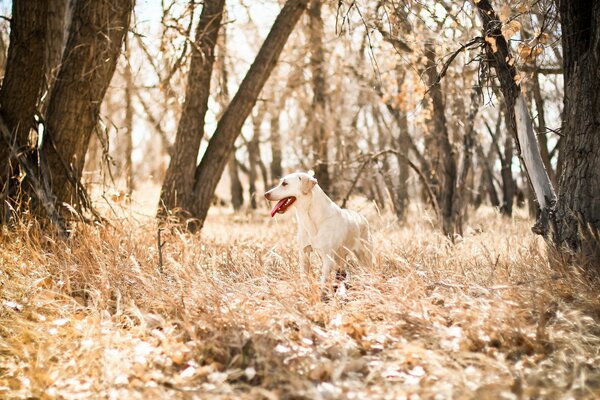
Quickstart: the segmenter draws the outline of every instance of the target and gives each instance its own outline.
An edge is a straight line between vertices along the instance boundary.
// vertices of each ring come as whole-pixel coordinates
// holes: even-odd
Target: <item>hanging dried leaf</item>
[[[521,25],[518,21],[514,20],[513,20],[503,25],[501,29],[502,33],[506,40],[509,40],[514,36],[519,33],[521,29]]]
[[[486,36],[485,39],[486,42],[491,46],[492,50],[492,52],[496,53],[497,51],[497,47],[496,40],[494,37],[490,36]]]

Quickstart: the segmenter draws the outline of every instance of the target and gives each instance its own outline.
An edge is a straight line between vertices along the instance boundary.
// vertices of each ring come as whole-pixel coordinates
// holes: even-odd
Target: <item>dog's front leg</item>
[[[305,276],[308,274],[310,265],[310,254],[313,249],[312,248],[308,234],[301,226],[298,226],[298,237],[297,235],[298,243],[298,252],[299,268],[299,272],[301,276]]]
[[[320,281],[320,287],[322,297],[326,292],[327,284],[331,270],[335,262],[335,254],[332,252],[325,254],[321,257],[322,259],[322,265]]]
[[[301,276],[305,276],[309,273],[310,261],[310,252],[312,251],[312,247],[309,245],[304,246],[300,245],[299,254],[298,252],[299,262],[299,272]]]

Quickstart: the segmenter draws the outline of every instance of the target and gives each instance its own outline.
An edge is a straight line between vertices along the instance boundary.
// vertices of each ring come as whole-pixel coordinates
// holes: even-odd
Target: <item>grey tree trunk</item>
[[[193,214],[195,199],[193,192],[195,177],[195,172],[200,145],[204,132],[204,120],[208,105],[208,100],[210,93],[210,84],[215,56],[215,48],[221,23],[225,0],[207,0],[204,4],[196,30],[195,44],[192,48],[192,56],[187,81],[185,102],[178,126],[176,137],[170,161],[161,190],[158,212],[158,217],[163,217],[170,213],[181,223]]]
[[[133,101],[134,89],[135,91],[131,66],[128,53],[128,56],[124,68],[125,90],[125,120],[124,127],[126,131],[125,136],[126,145],[125,148],[125,172],[127,192],[130,197],[135,189],[135,186],[132,160],[133,144],[133,120],[134,116]],[[129,51],[126,40],[126,51],[129,52]]]
[[[544,100],[541,91],[539,80],[539,74],[536,69],[533,76],[533,91],[538,120],[538,130],[537,137],[544,166],[554,187],[557,187],[556,174],[551,164],[551,160],[548,148],[548,144],[546,134],[546,121],[544,107]]]
[[[444,99],[440,83],[437,78],[437,73],[435,56],[435,52],[433,44],[427,44],[425,50],[425,54],[427,58],[427,65],[426,72],[433,108],[433,134],[435,138],[435,145],[439,152],[441,159],[441,164],[442,178],[441,187],[438,193],[438,202],[440,206],[442,229],[445,235],[451,237],[455,232],[460,231],[455,225],[457,221],[455,213],[453,211],[453,201],[455,196],[457,173],[457,169],[455,157],[455,150],[450,142],[448,129],[446,124]]]
[[[475,139],[475,119],[479,109],[479,102],[481,94],[481,89],[476,86],[472,90],[470,105],[470,110],[467,116],[464,131],[463,140],[462,155],[456,180],[456,186],[454,192],[454,197],[452,201],[453,212],[455,221],[455,231],[461,235],[463,234],[462,225],[465,207],[466,205],[464,200],[468,177],[472,167],[473,154],[473,150]]]
[[[95,2],[78,1],[76,4],[65,50],[62,58],[60,71],[50,94],[46,118],[46,139],[44,143],[44,150],[52,175],[52,184],[59,201],[78,205],[81,199],[78,191],[81,190],[79,183],[91,134],[97,126],[101,104],[116,67],[117,61],[129,23],[134,4],[134,0],[106,0]]]
[[[323,189],[325,193],[331,194],[331,182],[328,167],[328,144],[329,134],[326,127],[327,115],[326,87],[325,70],[326,66],[325,61],[323,41],[323,21],[321,15],[321,11],[322,5],[321,0],[311,0],[308,12],[309,16],[309,33],[310,61],[310,67],[312,75],[312,81],[313,97],[309,122],[312,132],[312,142],[314,162],[314,168],[315,176],[319,182],[319,186]]]
[[[558,184],[559,196],[556,217],[556,230],[555,241],[558,246],[564,247],[577,254],[579,259],[593,271],[599,272],[600,263],[600,72],[600,2],[571,1],[557,0],[561,20],[563,52],[565,97],[564,102],[563,139],[561,144],[560,153],[564,163]]]
[[[240,180],[238,170],[238,163],[235,156],[235,152],[232,152],[227,166],[229,174],[230,182],[231,201],[234,211],[239,211],[243,205],[244,200],[243,193],[243,187]]]
[[[280,116],[279,111],[281,108],[273,109],[270,116],[270,139],[272,158],[270,168],[271,184],[275,184],[276,180],[283,176],[282,159],[282,149],[280,125]]]
[[[517,73],[515,64],[509,61],[514,60],[507,42],[501,31],[501,23],[488,0],[480,0],[475,3],[482,21],[485,36],[494,38],[496,46],[493,48],[490,43],[486,42],[487,55],[495,69],[500,83],[507,110],[507,128],[517,142],[519,153],[532,185],[536,193],[537,200],[541,211],[540,216],[532,229],[536,233],[543,235],[547,234],[549,217],[553,214],[556,201],[556,195],[544,166],[527,107],[524,99],[521,93],[520,86],[515,80]]]
[[[194,192],[195,200],[193,216],[197,219],[195,224],[189,228],[194,231],[202,227],[206,218],[216,188],[244,122],[250,113],[264,85],[274,68],[288,38],[304,11],[308,0],[288,0],[280,12],[253,63],[243,80],[236,94],[225,112],[218,122],[215,132],[211,138],[206,152],[196,170]]]

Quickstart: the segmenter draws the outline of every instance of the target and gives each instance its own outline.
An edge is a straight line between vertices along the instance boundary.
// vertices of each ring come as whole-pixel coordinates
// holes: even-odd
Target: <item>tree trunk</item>
[[[29,132],[34,126],[34,117],[44,81],[44,56],[44,45],[47,33],[47,25],[48,5],[47,1],[31,0],[13,1],[10,37],[6,69],[0,94],[0,102],[2,115],[7,126],[11,132],[13,143],[20,150],[24,150],[28,145]],[[0,158],[4,165],[8,166],[9,153],[7,143],[0,147]],[[2,171],[2,182],[12,175],[12,171]]]
[[[170,163],[167,169],[161,192],[158,210],[158,216],[163,218],[170,210],[182,222],[193,213],[195,199],[193,194],[194,182],[194,177],[200,145],[204,131],[204,120],[208,105],[208,100],[210,93],[210,84],[215,56],[214,52],[222,17],[225,0],[212,0],[205,1],[196,30],[195,44],[192,48],[192,57],[188,74],[185,101],[179,123]]]
[[[461,236],[463,233],[462,228],[463,216],[465,207],[464,196],[467,183],[467,178],[472,166],[473,152],[473,148],[475,140],[475,119],[479,109],[478,102],[481,96],[481,87],[475,86],[472,90],[470,105],[470,110],[467,116],[464,132],[462,154],[459,171],[456,180],[456,186],[454,192],[454,197],[452,201],[453,212],[455,221],[456,230]]]
[[[0,91],[0,107],[6,130],[0,140],[0,164],[2,169],[0,173],[0,221],[4,222],[9,218],[8,214],[9,210],[19,209],[20,201],[17,197],[20,192],[16,154],[22,154],[33,161],[36,157],[29,157],[35,146],[29,143],[29,132],[34,126],[34,119],[44,80],[44,57],[40,57],[44,50],[44,44],[47,33],[47,19],[48,3],[36,0],[13,1],[9,47],[7,57],[6,71]]]
[[[239,211],[243,205],[244,200],[243,197],[243,188],[239,177],[238,168],[238,163],[235,156],[235,152],[232,152],[227,166],[229,174],[230,182],[231,200],[234,211]]]
[[[97,2],[80,1],[76,4],[60,71],[50,95],[46,117],[47,137],[44,143],[44,149],[52,175],[52,184],[59,201],[79,204],[79,183],[91,134],[97,126],[101,104],[114,72],[123,41],[128,28],[134,0],[106,0]]]
[[[442,172],[442,182],[441,189],[438,196],[442,221],[442,229],[445,235],[451,237],[457,230],[455,224],[457,223],[453,209],[454,193],[456,189],[457,169],[455,157],[455,151],[450,141],[445,115],[445,108],[443,96],[440,83],[437,78],[437,74],[435,52],[433,44],[427,44],[425,50],[425,54],[427,58],[427,65],[426,72],[433,108],[433,134],[435,137],[437,147],[442,158],[441,170]]]
[[[253,137],[247,144],[248,161],[249,171],[248,179],[249,179],[248,193],[250,201],[250,208],[254,210],[257,208],[256,195],[256,183],[258,176],[258,162],[259,138],[261,121],[261,117],[260,115],[253,118]]]
[[[325,193],[331,194],[331,183],[328,168],[328,133],[326,125],[327,117],[326,112],[326,99],[325,60],[323,42],[323,22],[321,16],[321,11],[322,5],[321,0],[311,0],[308,12],[309,16],[309,29],[310,65],[312,76],[312,80],[313,98],[311,108],[311,114],[309,123],[313,134],[312,141],[315,176],[319,182],[319,185]]]
[[[515,191],[512,169],[512,163],[514,150],[513,143],[513,138],[509,135],[505,135],[504,152],[501,162],[502,191],[503,197],[502,205],[500,209],[501,214],[511,217],[512,214]],[[509,123],[508,119],[506,122]]]
[[[271,184],[275,184],[276,180],[283,176],[282,159],[282,146],[281,139],[280,122],[279,120],[280,116],[279,112],[280,108],[272,110],[270,118],[270,141],[272,157],[270,168]]]
[[[219,121],[205,153],[200,163],[196,169],[194,190],[195,200],[194,215],[197,219],[195,226],[189,226],[192,231],[202,228],[216,188],[225,166],[233,149],[234,143],[240,132],[244,122],[250,113],[264,85],[274,68],[288,38],[305,9],[308,0],[288,0],[280,12],[254,61],[229,106]]]
[[[397,159],[399,170],[397,193],[397,207],[396,215],[401,222],[406,216],[409,204],[408,186],[409,172],[409,165],[403,158],[396,156]],[[408,130],[408,120],[406,112],[402,111],[399,120],[399,131],[397,141],[397,149],[404,154],[408,154],[410,149],[410,138]]]
[[[476,147],[479,160],[479,163],[483,164],[482,179],[486,185],[492,207],[500,208],[500,202],[494,183],[494,175],[492,166],[495,161],[495,152],[493,148],[490,148],[488,155],[485,155],[482,147],[479,142]]]
[[[556,195],[544,166],[527,107],[526,103],[520,89],[520,85],[517,81],[517,70],[507,42],[501,31],[502,25],[488,0],[481,0],[474,3],[477,8],[483,24],[484,34],[488,41],[486,41],[486,52],[494,67],[499,80],[507,111],[506,117],[508,130],[516,140],[519,154],[531,183],[536,193],[536,197],[541,211],[540,216],[532,229],[536,233],[545,235],[548,229],[548,218],[553,214],[556,201]],[[491,45],[490,40],[494,41],[494,46]]]
[[[600,247],[599,243],[600,221],[600,68],[600,2],[558,0],[558,4],[562,28],[562,39],[564,59],[564,84],[565,90],[564,105],[563,138],[560,153],[564,163],[563,170],[558,182],[559,192],[556,219],[557,225],[555,240],[558,246],[563,246],[577,253],[582,262],[598,273],[600,265]]]
[[[536,69],[533,76],[533,91],[538,120],[538,130],[537,137],[541,155],[544,166],[554,187],[557,187],[556,175],[552,166],[548,148],[546,133],[546,121],[544,107],[544,100],[542,96],[539,80],[539,74]]]
[[[124,68],[125,90],[125,123],[124,123],[126,132],[125,133],[126,144],[125,149],[125,170],[127,193],[130,197],[135,189],[134,183],[132,159],[133,145],[133,119],[134,115],[133,104],[133,97],[134,87],[133,76],[129,57],[129,47],[126,39],[126,51],[128,52],[128,56]]]
[[[47,33],[48,33],[44,51],[46,76],[45,89],[45,95],[42,100],[41,109],[42,116],[45,113],[48,102],[48,97],[59,71],[61,60],[66,43],[71,19],[71,0],[46,0],[48,4]]]

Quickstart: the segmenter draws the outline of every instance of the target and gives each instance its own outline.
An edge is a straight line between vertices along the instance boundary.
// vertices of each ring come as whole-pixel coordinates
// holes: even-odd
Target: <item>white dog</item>
[[[295,205],[298,228],[298,248],[300,272],[304,274],[309,263],[310,252],[314,251],[321,257],[322,265],[320,281],[322,290],[324,290],[333,265],[344,261],[348,252],[353,252],[361,263],[367,266],[372,266],[372,248],[369,228],[367,220],[356,212],[340,208],[328,197],[318,185],[316,179],[306,173],[296,172],[283,177],[279,185],[265,193],[265,198],[270,201],[278,201],[271,211],[272,218],[276,213],[285,213],[290,206]]]

